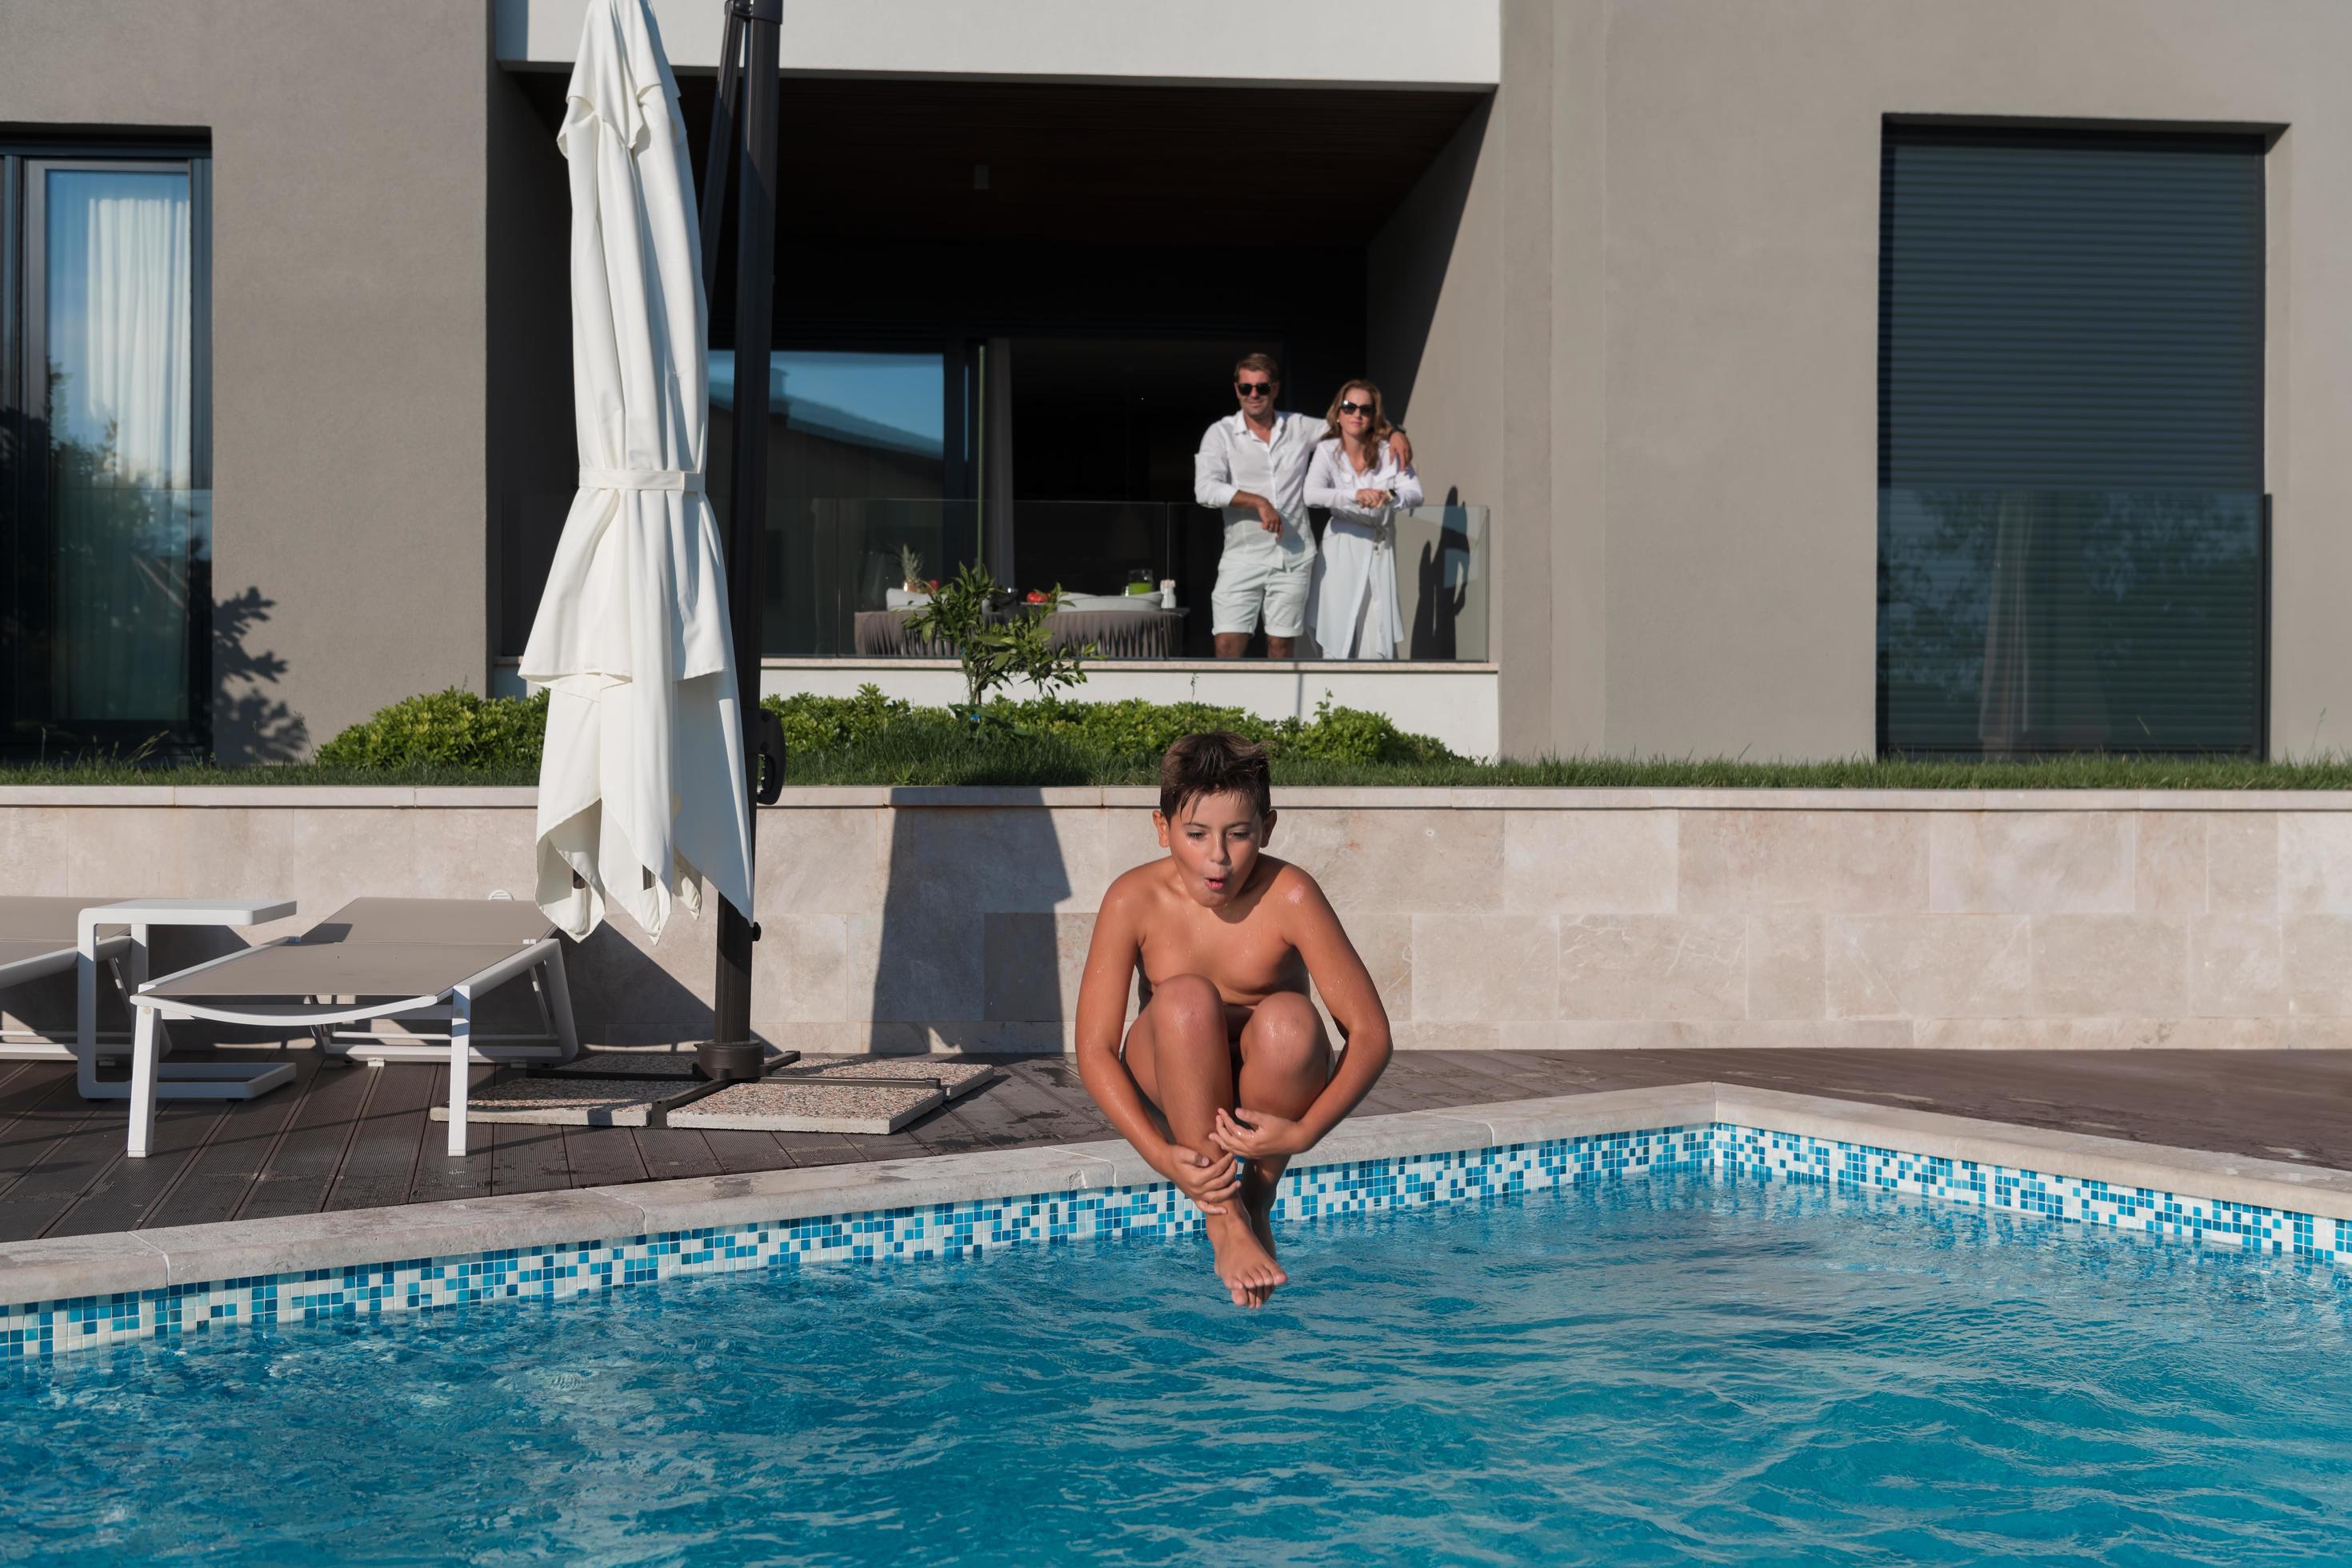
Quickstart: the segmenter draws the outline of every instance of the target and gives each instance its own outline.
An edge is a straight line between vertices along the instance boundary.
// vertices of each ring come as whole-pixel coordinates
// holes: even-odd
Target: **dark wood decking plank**
[[[0,1098],[0,1205],[5,1205],[6,1190],[37,1163],[52,1144],[91,1111],[91,1105],[79,1098],[70,1064],[58,1064],[62,1070],[28,1078]]]
[[[137,1228],[150,1210],[166,1196],[227,1119],[227,1100],[166,1100],[160,1103],[150,1156],[132,1161],[118,1147],[116,1160],[47,1228],[50,1237],[100,1234]],[[117,1134],[127,1141],[127,1104]]]
[[[1517,1053],[1536,1058],[1558,1085],[1555,1093],[1601,1092],[1613,1089],[1706,1080],[1711,1075],[1696,1058],[1696,1053],[1674,1052],[1581,1051],[1546,1049]]]
[[[929,1111],[901,1131],[929,1153],[973,1152],[1014,1146],[1017,1139],[994,1126],[977,1123],[950,1103]]]
[[[1412,1053],[1414,1057],[1429,1058],[1424,1065],[1432,1071],[1454,1084],[1457,1097],[1450,1103],[1463,1105],[1549,1097],[1559,1092],[1557,1075],[1536,1064],[1516,1063],[1507,1060],[1513,1053],[1446,1050]]]
[[[93,1110],[68,1086],[66,1091],[81,1112],[69,1119],[61,1109],[53,1122],[58,1131],[0,1198],[0,1241],[25,1241],[47,1230],[121,1158],[128,1121],[119,1100],[101,1102],[104,1110]]]
[[[950,1118],[988,1147],[1018,1147],[1046,1142],[1022,1121],[1010,1100],[1008,1080],[1000,1079],[953,1101],[940,1114],[941,1121]]]
[[[286,1058],[296,1068],[295,1081],[252,1100],[230,1102],[227,1112],[176,1184],[142,1220],[142,1227],[199,1224],[226,1220],[234,1215],[283,1135],[299,1110],[319,1071],[322,1055],[313,1048],[290,1051]]]
[[[642,1182],[648,1178],[633,1129],[615,1127],[564,1128],[565,1152],[574,1186],[598,1186]]]
[[[1423,1053],[1400,1051],[1393,1053],[1376,1084],[1359,1107],[1359,1113],[1391,1114],[1436,1109],[1451,1103],[1469,1103],[1450,1095],[1451,1082],[1411,1058]]]
[[[915,1136],[910,1127],[890,1134],[848,1133],[844,1135],[865,1161],[873,1162],[925,1157],[933,1153],[948,1152]]]
[[[378,1071],[343,1059],[322,1063],[296,1114],[236,1215],[239,1219],[315,1213],[322,1206],[361,1121]]]
[[[497,1125],[493,1132],[492,1192],[499,1194],[566,1190],[573,1184],[565,1153],[564,1129],[560,1126],[508,1123]]]
[[[634,1130],[634,1135],[649,1179],[659,1180],[716,1175],[722,1170],[704,1134],[696,1129],[662,1127]]]
[[[1053,1091],[1065,1095],[1075,1095],[1080,1100],[1091,1105],[1091,1098],[1085,1087],[1074,1057],[1064,1055],[1004,1058],[998,1065],[1010,1068]]]
[[[394,1205],[407,1201],[421,1142],[440,1127],[428,1118],[435,1089],[444,1076],[432,1063],[390,1062],[365,1069],[377,1079],[367,1100],[363,1117],[354,1134],[323,1205],[327,1211],[339,1211]]]
[[[1420,1109],[1439,1110],[1523,1097],[1517,1085],[1444,1059],[1444,1053],[1424,1050],[1400,1051],[1392,1058],[1387,1075],[1395,1075],[1401,1088],[1422,1098]]]
[[[725,1173],[746,1173],[790,1168],[796,1163],[774,1132],[753,1130],[728,1130],[704,1129],[701,1135]]]
[[[788,1131],[774,1134],[780,1145],[789,1155],[796,1166],[808,1167],[864,1163],[866,1157],[849,1139],[838,1133]]]
[[[446,1152],[446,1122],[429,1120],[429,1112],[420,1139],[409,1191],[408,1202],[428,1202],[486,1195],[494,1191],[495,1129],[489,1124],[468,1121],[466,1154],[453,1157]],[[446,1066],[432,1068],[428,1103],[446,1103],[448,1087]],[[479,1064],[469,1068],[469,1089],[486,1082],[496,1069]]]
[[[1089,1142],[1113,1135],[1107,1121],[1088,1107],[1083,1111],[1021,1072],[1000,1067],[1003,1076],[957,1103],[971,1117],[986,1111],[999,1116],[999,1125],[1028,1143],[1064,1143]]]

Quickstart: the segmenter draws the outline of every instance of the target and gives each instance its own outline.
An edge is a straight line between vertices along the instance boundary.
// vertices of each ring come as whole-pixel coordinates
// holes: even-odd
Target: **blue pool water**
[[[1298,1227],[1285,1241],[1297,1283],[1262,1314],[1238,1314],[1207,1286],[1199,1242],[1117,1242],[940,1261],[673,1281],[559,1306],[496,1306],[130,1346],[0,1373],[0,1562],[94,1563],[2271,1563],[2352,1561],[2352,1296],[2324,1268],[2229,1256],[1934,1205],[1680,1178]]]

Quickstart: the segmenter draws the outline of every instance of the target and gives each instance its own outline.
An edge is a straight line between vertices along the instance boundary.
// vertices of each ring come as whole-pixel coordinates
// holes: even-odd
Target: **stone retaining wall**
[[[1272,847],[1317,874],[1358,941],[1407,1048],[1805,1046],[1985,1047],[2327,1047],[2352,1044],[2352,794],[1381,790],[1286,791]],[[1111,876],[1156,853],[1144,789],[802,789],[760,816],[761,921],[754,1021],[772,1040],[806,1050],[1064,1049],[1093,913]],[[0,890],[58,895],[292,895],[309,921],[361,894],[530,895],[533,818],[530,790],[262,788],[0,789]],[[609,1043],[690,1037],[708,1028],[713,920],[681,919],[657,947],[626,926],[599,932],[571,963],[583,1033]],[[174,963],[207,951],[184,936],[159,955]],[[63,990],[11,1003],[37,1015]]]

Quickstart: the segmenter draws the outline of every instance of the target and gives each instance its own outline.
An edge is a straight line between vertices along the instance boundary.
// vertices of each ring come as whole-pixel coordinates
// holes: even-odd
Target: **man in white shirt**
[[[1226,530],[1212,604],[1215,653],[1221,658],[1240,658],[1263,619],[1269,658],[1291,658],[1304,626],[1317,546],[1304,500],[1307,470],[1327,423],[1321,416],[1275,411],[1280,386],[1277,363],[1268,353],[1252,353],[1236,363],[1234,386],[1239,410],[1208,427],[1195,458],[1196,499],[1201,505],[1223,510]],[[1411,447],[1399,428],[1390,437],[1401,463],[1410,466]]]

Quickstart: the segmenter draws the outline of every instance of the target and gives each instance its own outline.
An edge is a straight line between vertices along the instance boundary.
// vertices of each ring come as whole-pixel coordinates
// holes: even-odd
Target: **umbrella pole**
[[[729,601],[749,787],[761,794],[760,685],[772,317],[773,289],[774,185],[779,94],[779,37],[782,0],[728,0],[727,39],[742,45],[740,71],[731,47],[724,54],[705,211],[706,268],[715,273],[713,252],[720,228],[711,210],[725,195],[721,128],[740,132],[735,290],[735,427],[728,542]],[[761,1049],[751,1028],[752,952],[759,931],[749,914],[720,900],[712,1041],[699,1048],[702,1070],[711,1078],[754,1078],[761,1072]],[[756,845],[757,811],[749,816]]]

